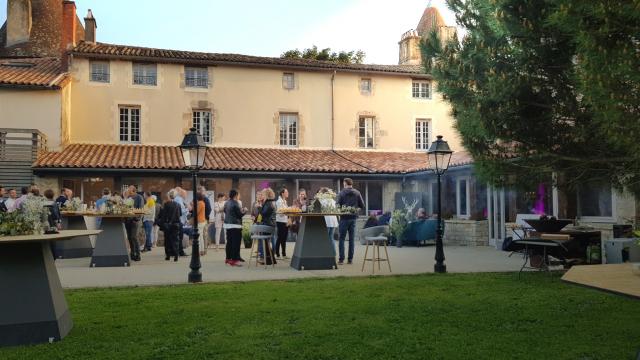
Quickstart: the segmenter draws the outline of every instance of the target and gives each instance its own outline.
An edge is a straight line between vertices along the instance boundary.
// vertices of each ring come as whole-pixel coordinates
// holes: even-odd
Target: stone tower
[[[447,26],[437,8],[429,6],[425,10],[415,30],[409,30],[402,35],[399,43],[399,65],[419,65],[422,61],[420,47],[420,41],[428,36],[433,30],[437,31],[441,40],[445,42],[457,35],[455,26]]]
[[[69,47],[75,46],[77,42],[84,39],[84,28],[76,14],[75,1],[51,0],[7,0],[7,21],[0,29],[0,56],[49,57],[61,57]]]

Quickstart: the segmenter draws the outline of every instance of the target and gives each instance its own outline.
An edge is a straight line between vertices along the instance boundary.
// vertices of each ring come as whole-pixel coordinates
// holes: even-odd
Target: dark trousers
[[[177,226],[171,228],[170,224],[170,229],[164,233],[165,237],[164,242],[165,253],[166,257],[176,256],[176,258],[179,254],[178,242],[178,238],[180,230]]]
[[[277,222],[277,237],[276,246],[274,250],[277,257],[281,254],[286,257],[286,243],[287,239],[288,231],[287,223],[281,222]]]
[[[226,229],[226,240],[227,240],[225,248],[226,252],[226,260],[240,260],[240,248],[242,237],[242,229],[230,228],[232,229]]]
[[[353,258],[354,254],[355,241],[354,237],[355,233],[355,227],[356,219],[341,219],[339,223],[339,261],[344,261],[345,256],[344,245],[345,239],[348,232],[349,238],[348,261],[351,262]]]
[[[130,254],[132,258],[140,256],[140,246],[138,242],[137,233],[137,227],[138,223],[137,221],[127,220],[125,223],[125,227],[130,248]]]
[[[183,246],[183,239],[185,232],[184,227],[181,223],[178,236],[178,244],[179,254],[180,256],[184,256],[185,254]]]

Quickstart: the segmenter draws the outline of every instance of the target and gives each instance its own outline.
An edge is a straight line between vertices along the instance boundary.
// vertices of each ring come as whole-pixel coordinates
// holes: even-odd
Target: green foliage
[[[236,282],[182,286],[65,290],[75,327],[62,342],[0,349],[0,358],[4,360],[121,359],[375,359],[573,359],[634,359],[638,348],[638,301],[565,283],[557,277],[542,273],[517,275],[510,274],[458,274],[345,278],[254,282],[248,283]]]
[[[22,204],[20,209],[12,212],[0,212],[0,236],[8,236],[29,235],[42,232],[44,226],[48,226],[47,218],[49,214],[49,210],[45,206],[46,200],[42,197],[29,195]]]
[[[242,237],[245,248],[251,248],[252,244],[251,234],[251,230],[250,230],[252,223],[250,222],[243,222],[242,229]]]
[[[390,229],[391,234],[398,240],[401,241],[408,225],[407,212],[403,210],[398,209],[393,211],[391,220]]]
[[[316,45],[311,46],[313,47],[302,50],[296,49],[285,51],[281,56],[281,58],[296,59],[310,59],[342,63],[360,64],[363,62],[366,55],[363,51],[359,50],[355,51],[348,51],[332,52],[330,47],[319,50]]]
[[[441,44],[435,32],[422,45],[425,69],[434,76],[439,90],[450,103],[463,144],[475,159],[475,167],[480,177],[493,184],[531,186],[554,172],[567,174],[565,185],[569,187],[588,180],[609,180],[617,188],[627,187],[636,194],[640,194],[640,40],[640,1],[588,1],[556,0],[532,1],[516,0],[447,0],[449,7],[455,12],[458,23],[468,30],[464,39]]]

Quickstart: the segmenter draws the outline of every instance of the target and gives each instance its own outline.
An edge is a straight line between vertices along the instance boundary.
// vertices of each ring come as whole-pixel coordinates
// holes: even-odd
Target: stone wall
[[[39,188],[41,193],[48,189],[52,189],[55,195],[54,198],[58,197],[60,193],[60,183],[57,177],[48,177],[34,176],[34,184]]]
[[[469,246],[488,246],[489,242],[488,221],[485,220],[481,221],[454,219],[449,220],[445,220],[444,244],[448,245]]]

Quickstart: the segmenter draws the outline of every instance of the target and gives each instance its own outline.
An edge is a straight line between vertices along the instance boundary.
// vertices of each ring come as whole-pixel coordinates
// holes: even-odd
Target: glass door
[[[488,211],[489,233],[489,242],[490,246],[494,246],[498,249],[501,249],[502,243],[506,237],[505,216],[505,194],[504,189],[496,189],[488,185],[487,190],[487,205]]]

